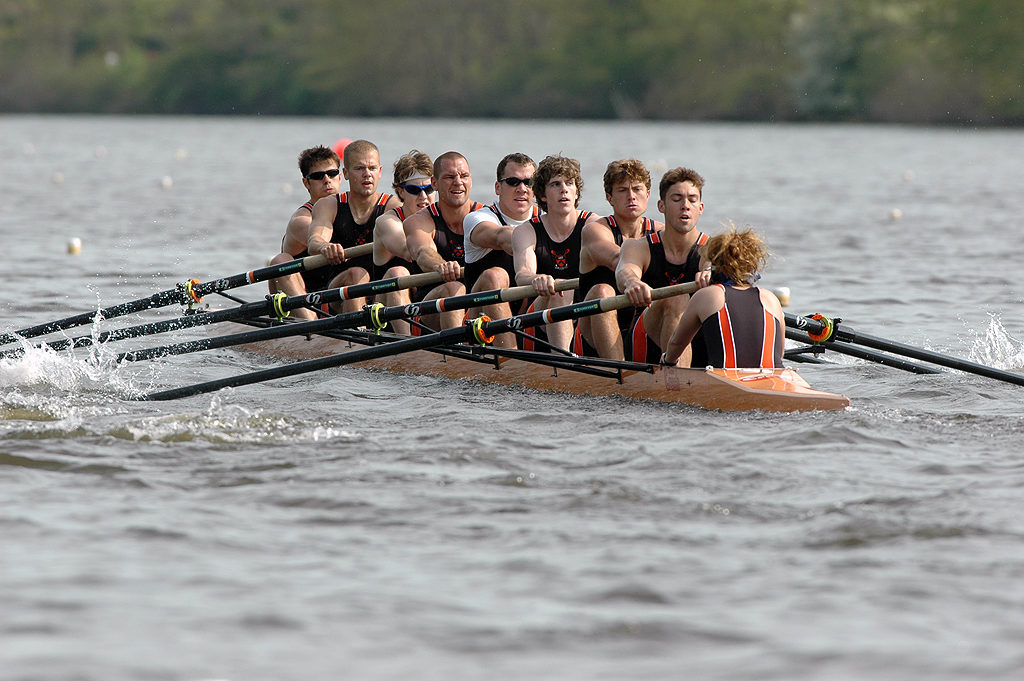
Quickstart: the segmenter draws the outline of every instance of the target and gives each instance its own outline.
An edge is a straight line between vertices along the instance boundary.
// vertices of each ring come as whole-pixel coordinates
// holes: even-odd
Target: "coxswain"
[[[779,300],[771,291],[755,286],[768,259],[768,252],[762,239],[749,227],[739,232],[733,224],[726,232],[710,238],[700,249],[712,268],[711,285],[693,294],[661,357],[661,364],[676,365],[687,346],[693,347],[691,366],[727,368],[782,368],[785,333],[785,317]]]

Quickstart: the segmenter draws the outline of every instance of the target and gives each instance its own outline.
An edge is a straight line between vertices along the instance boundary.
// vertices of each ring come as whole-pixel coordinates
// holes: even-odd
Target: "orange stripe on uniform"
[[[718,318],[723,344],[723,368],[736,368],[736,352],[732,329],[727,307],[723,306],[718,313]]]
[[[760,366],[764,368],[775,368],[774,363],[774,351],[776,330],[775,317],[765,309],[764,314],[764,324],[762,349]]]
[[[634,362],[647,362],[647,335],[644,324],[644,315],[640,314],[633,326],[631,335],[632,339],[632,358]]]

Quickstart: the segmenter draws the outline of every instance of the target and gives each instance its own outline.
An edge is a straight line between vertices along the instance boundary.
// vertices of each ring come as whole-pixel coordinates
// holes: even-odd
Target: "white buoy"
[[[160,182],[161,187],[166,190],[171,188],[173,184],[173,179],[169,176],[164,175]]]
[[[769,290],[778,298],[782,307],[788,307],[790,300],[790,288],[784,286],[780,287],[776,287]]]
[[[55,184],[63,184],[65,179],[63,173],[59,172],[55,172],[52,176],[52,182]]]
[[[82,250],[82,243],[81,239],[77,237],[72,237],[74,238],[69,239],[67,245],[67,253],[71,255],[80,255]]]
[[[906,170],[903,175],[904,182],[912,182],[915,180],[916,176],[915,172],[911,170]]]
[[[282,191],[285,196],[291,196],[294,190],[293,186],[289,183],[282,184]]]
[[[188,151],[184,148],[178,148],[175,153],[175,158],[180,161],[185,160],[188,156]]]
[[[890,213],[891,220],[896,221],[902,218],[902,211],[898,208],[894,208]]]

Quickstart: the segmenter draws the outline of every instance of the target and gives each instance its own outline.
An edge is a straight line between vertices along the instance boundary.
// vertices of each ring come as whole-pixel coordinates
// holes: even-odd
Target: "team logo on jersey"
[[[571,249],[567,248],[563,252],[559,253],[551,249],[548,250],[553,257],[555,269],[563,270],[568,268],[568,256],[570,253]]]
[[[464,258],[464,243],[459,243],[453,242],[451,245],[454,259],[460,259]]]
[[[676,285],[684,282],[686,278],[686,273],[682,272],[672,275],[665,271],[665,278],[669,285]]]

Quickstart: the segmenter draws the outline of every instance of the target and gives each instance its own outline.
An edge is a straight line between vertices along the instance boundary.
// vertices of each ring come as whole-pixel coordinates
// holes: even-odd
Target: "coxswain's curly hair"
[[[433,164],[430,158],[426,153],[413,149],[398,158],[394,163],[393,186],[396,192],[402,187],[408,179],[415,177],[424,177],[429,178],[433,176]]]
[[[716,274],[739,284],[756,282],[770,255],[762,238],[749,226],[739,230],[731,221],[726,231],[710,238],[700,249],[700,254],[710,262]]]
[[[533,186],[537,202],[543,210],[548,211],[547,201],[544,194],[547,184],[554,177],[560,176],[575,184],[578,193],[574,207],[578,207],[583,188],[583,180],[581,174],[581,167],[579,161],[559,155],[551,155],[543,159],[537,167],[533,175]]]

